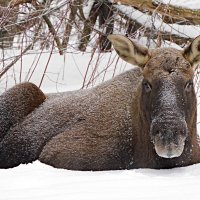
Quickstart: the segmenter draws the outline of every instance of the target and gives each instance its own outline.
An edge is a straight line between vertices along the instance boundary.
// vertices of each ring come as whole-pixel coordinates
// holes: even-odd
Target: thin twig
[[[16,56],[15,60],[14,60],[8,65],[3,69],[2,70],[0,73],[0,78],[15,64],[21,57],[23,55],[29,50],[32,48],[33,44],[32,42],[31,44],[26,47],[21,53],[20,55]]]

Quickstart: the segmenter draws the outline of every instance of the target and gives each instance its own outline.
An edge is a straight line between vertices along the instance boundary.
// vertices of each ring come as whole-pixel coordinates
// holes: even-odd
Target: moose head
[[[116,51],[121,58],[127,62],[140,67],[143,75],[143,80],[141,85],[140,100],[140,105],[145,117],[146,123],[149,123],[149,132],[151,140],[154,146],[155,151],[159,157],[166,158],[172,158],[179,157],[183,152],[185,147],[185,143],[191,141],[192,137],[190,134],[193,124],[196,120],[196,97],[193,83],[194,71],[194,67],[200,60],[200,36],[196,38],[193,42],[182,51],[172,48],[167,48],[149,49],[121,35],[109,35],[108,38],[112,43]]]

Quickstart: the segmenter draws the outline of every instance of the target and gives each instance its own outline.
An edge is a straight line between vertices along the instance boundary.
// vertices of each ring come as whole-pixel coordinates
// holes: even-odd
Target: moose
[[[172,48],[161,48],[149,49],[121,35],[108,35],[108,37],[119,56],[127,62],[138,66],[115,77],[93,88],[49,95],[45,95],[38,87],[31,83],[24,83],[17,85],[3,93],[0,97],[0,168],[9,168],[28,163],[38,160],[53,167],[74,170],[112,170],[142,168],[150,168],[159,169],[186,166],[200,162],[200,148],[196,125],[197,119],[197,102],[193,84],[194,66],[200,62],[200,35],[182,51]]]

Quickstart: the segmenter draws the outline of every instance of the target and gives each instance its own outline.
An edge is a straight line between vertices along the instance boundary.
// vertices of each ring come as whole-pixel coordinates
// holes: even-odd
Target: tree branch
[[[165,16],[169,16],[176,19],[184,19],[188,20],[194,24],[200,24],[200,10],[194,10],[192,9],[179,7],[168,4],[164,4],[155,0],[114,0],[115,3],[118,3],[126,5],[133,6],[140,9],[145,9],[156,12]]]
[[[32,3],[37,1],[35,0],[12,0],[10,3],[9,7],[12,8],[20,5],[26,3]]]
[[[57,45],[57,47],[59,51],[60,55],[63,55],[63,48],[59,38],[57,35],[55,30],[50,20],[47,16],[48,15],[44,15],[42,16],[47,25],[49,29],[49,30],[54,37],[54,39]],[[43,6],[36,2],[38,1],[35,0],[12,0],[10,3],[10,8],[18,6],[25,3],[30,3],[38,10],[43,10],[44,8]]]
[[[58,51],[59,49],[59,54],[62,55],[63,55],[63,48],[59,38],[57,35],[57,33],[53,26],[53,25],[47,15],[42,15],[43,18],[46,23],[51,34],[52,34],[57,45]],[[43,10],[44,8],[44,7],[36,2],[35,1],[32,5],[38,10]]]
[[[127,21],[128,21],[130,27],[131,25],[132,29],[132,30],[127,29],[127,35],[128,35],[139,29],[144,29],[144,30],[143,34],[148,38],[153,39],[157,39],[158,37],[158,36],[164,40],[168,40],[169,41],[177,44],[180,45],[187,43],[187,42],[192,40],[192,38],[182,36],[182,35],[175,32],[174,33],[166,30],[167,31],[158,30],[160,29],[155,29],[152,27],[145,24],[145,23],[143,24],[138,20],[139,18],[133,14],[133,16],[128,13],[127,14],[125,9],[119,9],[118,6],[115,6],[116,12],[118,12],[119,15]],[[135,8],[132,8],[134,13]],[[145,12],[143,16],[147,15],[145,14]],[[142,11],[137,11],[140,12]],[[165,24],[164,22],[163,25]],[[142,16],[142,13],[141,14]]]

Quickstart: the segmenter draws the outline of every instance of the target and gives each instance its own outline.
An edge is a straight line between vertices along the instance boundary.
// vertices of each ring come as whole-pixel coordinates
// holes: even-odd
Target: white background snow
[[[189,199],[196,200],[200,199],[200,164],[187,167],[164,170],[141,169],[116,171],[92,172],[85,172],[56,169],[36,161],[32,164],[24,165],[11,169],[0,169],[0,200],[31,200],[35,199],[50,200],[131,200],[162,200],[187,200]],[[72,55],[68,53],[65,57],[55,54],[51,59],[48,68],[47,74],[42,85],[42,89],[46,92],[52,92],[72,90],[81,88],[84,74],[89,60],[89,56],[80,54]],[[5,84],[8,84],[8,87],[12,86],[16,80],[13,74],[18,74],[21,68],[24,75],[21,80],[26,80],[27,66],[35,60],[35,55],[27,55],[15,65],[15,68],[8,74],[6,79],[0,81],[0,93],[3,92]],[[41,72],[43,72],[48,59],[48,54],[44,54],[37,65],[40,66],[30,80],[38,85],[41,78]],[[193,1],[171,0],[170,3],[193,8],[200,8],[199,0]],[[109,53],[101,56],[101,69],[103,69],[109,58]],[[116,72],[119,73],[130,68],[130,66],[120,62],[121,68]],[[109,69],[108,78],[112,77],[114,66]],[[101,76],[96,83],[101,82],[102,78]],[[165,4],[170,1],[164,0]],[[12,81],[7,82],[7,78]]]

